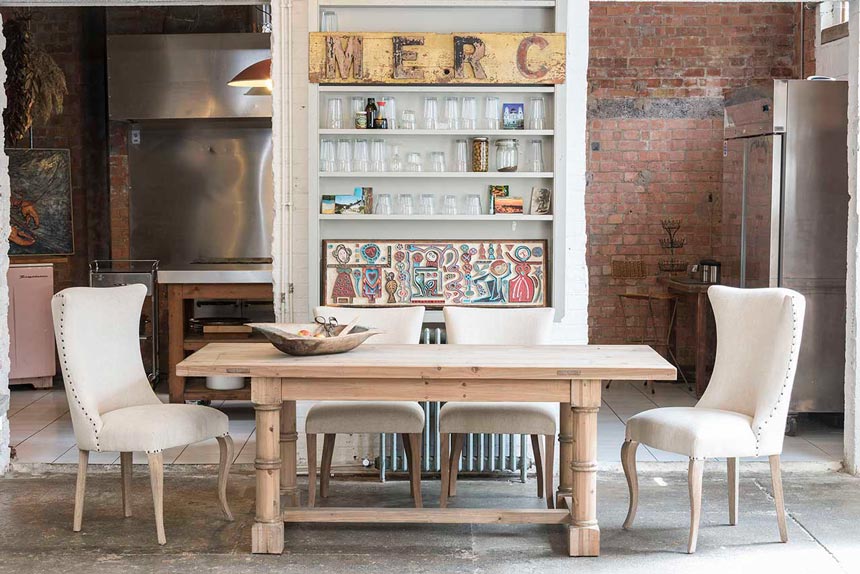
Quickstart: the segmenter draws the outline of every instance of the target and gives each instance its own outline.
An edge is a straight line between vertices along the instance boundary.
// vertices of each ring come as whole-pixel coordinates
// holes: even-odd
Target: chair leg
[[[152,453],[147,453],[148,458],[155,516],[158,543],[162,545],[166,544],[166,540],[163,521],[163,453],[160,451]]]
[[[554,508],[554,458],[555,434],[551,435],[544,435],[545,454],[544,459],[544,470],[545,486],[544,491],[548,510]]]
[[[409,444],[409,462],[411,487],[415,508],[422,508],[423,504],[421,492],[421,467],[420,469],[421,457],[422,433],[410,433],[405,444]]]
[[[329,491],[329,481],[331,473],[331,469],[334,445],[335,445],[336,434],[325,434],[323,443],[322,460],[320,468],[320,498],[327,498]]]
[[[308,432],[306,436],[307,444],[308,478],[308,507],[313,508],[315,504],[317,484],[317,434]]]
[[[234,456],[234,444],[232,438],[228,435],[221,437],[216,437],[219,445],[219,461],[218,484],[218,496],[221,507],[228,521],[233,521],[234,517],[229,507],[227,499],[227,487],[229,472]]]
[[[465,434],[459,433],[452,435],[452,444],[450,460],[450,479],[448,492],[449,496],[455,496],[457,491],[457,486],[459,467],[459,463],[464,446]]]
[[[543,469],[544,449],[539,435],[532,434],[530,435],[533,453],[535,460],[537,487],[537,494],[538,498],[543,498],[544,492],[544,473]]]
[[[788,539],[785,509],[784,504],[784,496],[781,476],[780,459],[780,455],[771,455],[769,458],[771,473],[773,493],[776,509],[781,542],[786,543]]]
[[[131,498],[131,491],[133,460],[133,452],[120,452],[121,472],[121,480],[122,496],[124,517],[132,517]]]
[[[406,466],[410,492],[410,496],[414,498],[414,492],[412,479],[413,473],[411,446],[408,433],[399,433],[401,442],[404,450],[404,465]]]
[[[79,450],[79,457],[74,508],[73,531],[78,532],[81,530],[84,505],[87,469],[89,455],[89,451]]]
[[[450,484],[450,449],[449,445],[450,433],[440,433],[439,437],[440,443],[441,479],[440,508],[447,508],[448,495]]]
[[[638,478],[636,463],[636,454],[639,444],[637,441],[626,440],[622,445],[621,454],[621,460],[628,486],[629,492],[629,506],[627,516],[623,524],[623,529],[628,529],[632,527],[636,514],[638,506],[639,491]]]
[[[702,484],[704,465],[704,459],[690,459],[689,463],[688,477],[691,512],[690,531],[688,545],[688,554],[694,553],[696,549],[701,513],[701,506]]]
[[[737,524],[739,496],[739,471],[738,458],[734,457],[728,457],[727,462],[728,494],[729,498],[729,524],[733,526]]]

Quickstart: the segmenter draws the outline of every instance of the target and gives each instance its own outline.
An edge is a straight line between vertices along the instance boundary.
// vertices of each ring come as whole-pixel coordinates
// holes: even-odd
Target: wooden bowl
[[[335,336],[346,328],[346,325],[340,325],[334,328],[335,337],[317,338],[298,335],[298,331],[303,330],[314,332],[321,326],[317,324],[251,323],[249,325],[256,331],[261,333],[280,351],[289,355],[302,356],[319,355],[345,353],[357,347],[368,338],[381,332],[380,331],[357,325],[347,334],[342,336]]]

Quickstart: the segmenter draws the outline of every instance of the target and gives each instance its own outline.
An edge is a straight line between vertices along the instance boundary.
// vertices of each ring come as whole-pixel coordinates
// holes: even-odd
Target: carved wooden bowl
[[[345,353],[357,347],[370,337],[381,332],[370,328],[356,325],[347,335],[337,336],[347,325],[339,325],[333,329],[334,336],[321,338],[299,335],[298,331],[307,330],[313,333],[319,328],[319,324],[255,323],[248,324],[256,331],[261,333],[280,351],[289,355],[302,356],[319,355]]]

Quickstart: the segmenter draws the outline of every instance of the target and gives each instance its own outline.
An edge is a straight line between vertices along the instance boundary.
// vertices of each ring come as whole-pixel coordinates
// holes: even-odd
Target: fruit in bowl
[[[255,331],[262,333],[279,351],[287,354],[299,356],[333,354],[347,352],[357,347],[367,339],[381,331],[358,325],[339,325],[334,327],[330,337],[324,332],[313,334],[320,325],[310,324],[249,323]],[[346,334],[340,335],[348,326],[353,327]]]

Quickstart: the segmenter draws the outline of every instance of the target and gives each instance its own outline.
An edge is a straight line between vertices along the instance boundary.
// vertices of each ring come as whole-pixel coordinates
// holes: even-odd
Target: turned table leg
[[[559,444],[559,484],[556,495],[556,502],[555,507],[560,509],[565,507],[565,497],[572,497],[572,473],[570,464],[572,460],[572,431],[573,423],[572,412],[570,403],[560,403],[559,434],[558,440]],[[546,494],[550,497],[550,492]]]
[[[252,382],[252,401],[254,405],[256,424],[256,456],[255,460],[256,478],[256,507],[255,522],[252,528],[252,553],[279,554],[283,552],[284,544],[284,525],[280,505],[280,479],[281,461],[279,449],[281,402],[281,389],[280,378],[254,378]]]
[[[572,457],[570,465],[573,487],[571,515],[571,525],[569,529],[569,555],[574,556],[598,556],[600,547],[600,533],[597,517],[597,415],[601,400],[601,381],[597,380],[573,381],[571,406],[573,426],[572,431]]]
[[[289,507],[298,507],[300,503],[300,497],[297,482],[297,442],[296,401],[284,401],[281,405],[280,428],[280,453],[282,464],[280,471],[281,479],[280,494],[285,497],[284,504]]]

